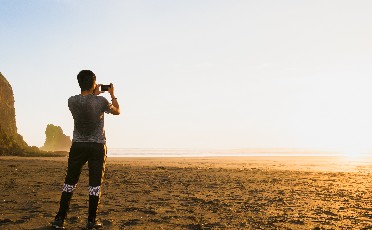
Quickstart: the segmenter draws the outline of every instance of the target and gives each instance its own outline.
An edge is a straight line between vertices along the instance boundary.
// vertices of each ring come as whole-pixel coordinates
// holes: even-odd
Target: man
[[[59,210],[52,225],[55,228],[64,228],[64,223],[67,213],[73,192],[76,187],[82,168],[86,162],[88,162],[89,172],[89,212],[87,225],[87,229],[103,228],[102,224],[96,219],[98,206],[101,193],[101,185],[104,174],[107,149],[105,144],[106,142],[104,127],[104,112],[119,116],[120,112],[118,101],[114,94],[114,87],[112,83],[108,89],[112,103],[110,103],[105,97],[97,96],[105,91],[100,91],[101,84],[97,85],[95,74],[89,70],[83,70],[76,76],[81,90],[81,94],[70,97],[68,101],[68,106],[72,114],[74,121],[74,127],[72,145],[69,154],[67,174],[65,180],[62,191]]]

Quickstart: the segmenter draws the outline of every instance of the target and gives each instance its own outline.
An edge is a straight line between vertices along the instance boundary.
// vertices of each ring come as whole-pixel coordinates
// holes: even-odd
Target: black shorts
[[[86,162],[88,162],[89,174],[89,194],[99,196],[100,194],[100,187],[103,180],[105,168],[105,164],[107,155],[107,150],[106,145],[101,143],[87,142],[73,142],[69,154],[67,174],[65,180],[65,184],[63,190],[65,192],[73,192],[77,184],[83,167]]]

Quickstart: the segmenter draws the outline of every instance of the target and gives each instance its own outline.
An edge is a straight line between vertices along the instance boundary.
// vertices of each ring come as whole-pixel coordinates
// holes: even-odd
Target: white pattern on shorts
[[[100,194],[100,186],[94,186],[96,187],[90,186],[89,187],[89,195],[99,196]]]
[[[64,183],[62,192],[70,192],[70,193],[74,191],[77,185],[78,184],[73,185],[65,184]]]

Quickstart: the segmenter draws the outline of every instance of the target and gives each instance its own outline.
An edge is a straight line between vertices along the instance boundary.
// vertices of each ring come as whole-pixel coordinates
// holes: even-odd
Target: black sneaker
[[[88,220],[86,227],[86,229],[96,229],[103,228],[103,224],[97,220],[91,221],[93,220]]]
[[[66,228],[64,226],[64,218],[60,217],[56,217],[54,221],[52,223],[52,227],[55,229],[62,229]]]

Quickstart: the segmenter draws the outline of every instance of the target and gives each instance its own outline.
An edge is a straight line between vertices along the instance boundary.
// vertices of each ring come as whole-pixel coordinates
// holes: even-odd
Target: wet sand
[[[107,165],[99,216],[107,229],[372,229],[372,159],[350,159],[334,157],[225,157],[203,158],[109,158]],[[0,157],[0,229],[51,229],[50,224],[58,208],[59,198],[67,164],[67,158],[36,158]],[[73,197],[66,227],[70,229],[81,229],[85,226],[88,206],[87,185],[88,187],[87,168],[85,166]]]

